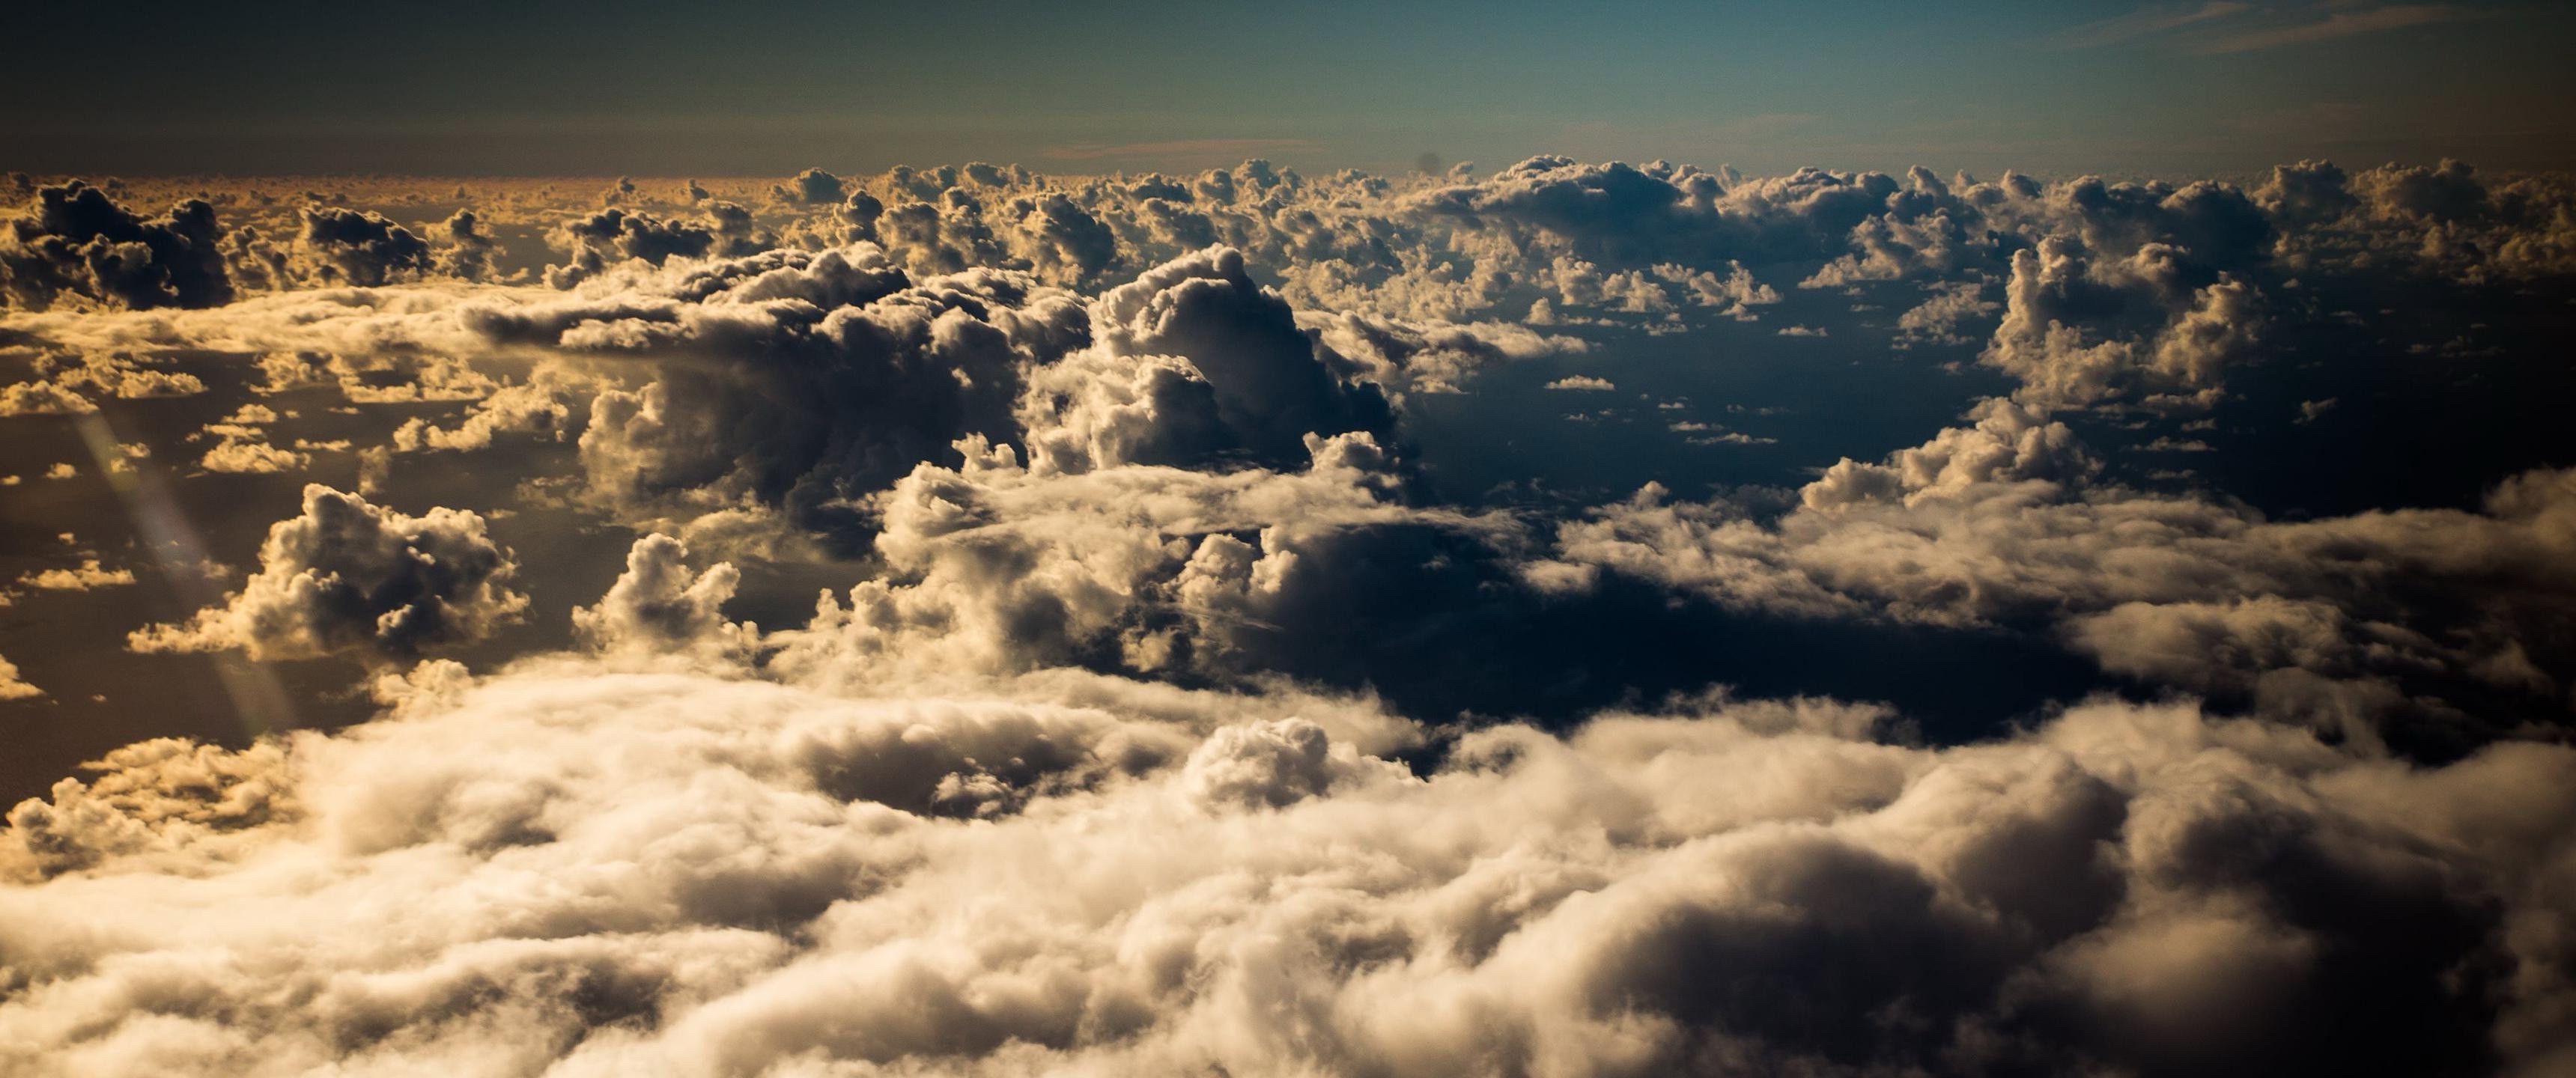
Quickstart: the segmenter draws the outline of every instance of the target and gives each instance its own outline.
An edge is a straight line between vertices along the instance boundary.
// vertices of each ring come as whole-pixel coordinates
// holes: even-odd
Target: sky
[[[821,164],[847,171],[980,159],[1088,170],[1205,168],[1256,154],[1305,168],[1399,170],[1427,154],[1497,166],[1540,152],[1784,170],[1826,158],[1848,167],[2198,175],[2249,172],[2298,157],[2430,163],[2448,155],[2506,168],[2565,167],[2576,129],[2562,44],[2576,15],[2552,4],[1846,4],[1114,4],[756,4],[725,7],[655,2],[603,5],[264,5],[256,15],[206,5],[46,5],[21,14],[15,76],[26,86],[59,86],[0,132],[0,153],[37,172],[754,175]]]
[[[2576,187],[2566,148],[2568,16],[2544,5],[2239,4],[2174,5],[1019,7],[208,9],[58,5],[14,15],[18,109],[0,131],[0,1075],[817,1077],[902,1075],[2168,1076],[2576,1074]]]

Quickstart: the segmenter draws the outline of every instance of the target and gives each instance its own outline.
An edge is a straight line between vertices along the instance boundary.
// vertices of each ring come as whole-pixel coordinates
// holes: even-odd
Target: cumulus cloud
[[[657,266],[674,257],[734,256],[752,253],[768,246],[768,239],[754,229],[749,211],[736,203],[713,201],[705,204],[699,219],[664,218],[646,212],[609,208],[585,218],[564,221],[549,237],[552,245],[571,254],[570,263],[546,268],[545,281],[556,288],[569,288],[619,261],[636,260]]]
[[[820,168],[809,168],[793,178],[789,185],[773,189],[783,199],[810,205],[827,205],[841,201],[845,196],[845,187],[842,178]]]
[[[0,655],[0,701],[39,698],[46,694],[42,690],[24,680],[15,664]]]
[[[218,440],[199,460],[200,466],[209,472],[239,474],[276,474],[303,469],[312,462],[309,454],[269,444],[265,428],[235,424],[212,424],[204,431]]]
[[[572,613],[576,636],[603,652],[651,655],[702,653],[719,655],[742,652],[757,638],[757,628],[726,621],[720,608],[733,595],[740,575],[730,564],[719,563],[698,574],[686,568],[686,545],[665,535],[650,535],[636,541],[627,558],[626,569],[597,606],[578,608]]]
[[[97,406],[85,397],[57,382],[39,380],[12,384],[0,389],[0,416],[81,414],[96,412]]]
[[[213,206],[201,200],[183,200],[161,217],[145,219],[118,204],[102,190],[77,180],[66,184],[36,187],[26,212],[0,229],[0,290],[15,307],[41,309],[70,301],[129,308],[217,306],[233,295],[222,256]]]
[[[88,558],[75,568],[59,568],[28,572],[17,580],[20,585],[41,590],[89,591],[98,588],[133,584],[136,579],[130,569],[106,569],[100,559]]]
[[[478,639],[525,609],[528,597],[512,589],[516,566],[508,551],[489,539],[484,519],[472,512],[438,508],[416,517],[379,507],[358,496],[312,483],[304,488],[301,514],[272,526],[260,551],[260,569],[219,605],[200,610],[189,621],[148,626],[129,636],[129,646],[140,652],[242,651],[252,659],[301,659],[342,653],[397,661],[436,647]]]
[[[1345,312],[1335,315],[1300,311],[1297,323],[1313,332],[1333,354],[1358,366],[1367,378],[1394,393],[1462,393],[1477,373],[1493,365],[1548,356],[1585,353],[1590,346],[1580,338],[1544,334],[1507,322],[1423,323]]]
[[[1103,293],[1090,307],[1091,330],[1107,366],[1131,366],[1163,355],[1182,358],[1203,389],[1204,408],[1176,424],[1156,423],[1139,455],[1123,457],[1121,463],[1202,464],[1228,456],[1266,465],[1293,465],[1305,459],[1307,436],[1388,431],[1394,419],[1382,388],[1300,330],[1285,299],[1252,281],[1239,251],[1214,248],[1158,266],[1130,283]]]
[[[480,217],[470,209],[460,209],[442,222],[435,233],[446,241],[442,249],[436,251],[433,256],[436,269],[441,274],[471,281],[487,280],[494,275],[493,260],[500,247],[484,230]]]
[[[441,427],[415,416],[393,432],[392,444],[398,451],[463,451],[490,448],[496,437],[505,433],[539,435],[559,442],[567,436],[574,403],[588,381],[564,366],[550,365],[537,368],[525,382],[503,386],[475,403],[454,427]]]
[[[222,235],[223,256],[237,285],[252,292],[353,287],[367,288],[443,279],[478,281],[494,279],[502,245],[488,230],[490,217],[499,207],[459,208],[443,220],[408,226],[377,210],[351,208],[349,190],[303,192],[293,213],[253,208],[235,218],[240,221]],[[405,191],[383,203],[395,206],[416,205],[423,201],[420,191]],[[453,197],[461,201],[469,196],[461,189]]]
[[[69,354],[49,353],[37,356],[32,365],[37,380],[11,385],[0,391],[0,415],[57,414],[80,414],[97,411],[95,399],[132,399],[197,395],[207,390],[203,381],[191,373],[164,369],[143,358],[130,354],[112,352],[82,352]]]
[[[2123,261],[2093,256],[2070,242],[2053,238],[2014,254],[2003,321],[1980,359],[2023,382],[2018,399],[2048,409],[2094,405],[2126,392],[2177,405],[2204,404],[2220,390],[2224,368],[2244,357],[2259,335],[2263,321],[2260,294],[2227,274],[2197,265],[2183,249],[2148,242]]]

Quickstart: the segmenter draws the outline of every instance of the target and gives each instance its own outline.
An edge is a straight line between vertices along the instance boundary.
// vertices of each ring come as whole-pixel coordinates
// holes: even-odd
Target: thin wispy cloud
[[[2477,18],[2477,13],[2449,5],[2396,5],[2336,12],[2320,20],[2234,34],[2202,43],[2193,51],[2207,55],[2247,52],[2420,26]]]
[[[2161,34],[2181,28],[2227,18],[2251,10],[2251,5],[2231,0],[2211,0],[2196,7],[2160,6],[2143,7],[2127,14],[2070,27],[2050,36],[2046,43],[2058,49],[2089,49]]]

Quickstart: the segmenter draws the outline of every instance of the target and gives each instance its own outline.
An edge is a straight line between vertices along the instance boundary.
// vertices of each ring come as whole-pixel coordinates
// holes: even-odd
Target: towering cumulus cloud
[[[991,163],[747,179],[25,181],[0,231],[0,788],[0,1073],[15,1075],[1800,1075],[2547,1075],[2576,1070],[2576,472],[2564,336],[2576,296],[2576,184],[2465,166],[2285,164],[2254,183],[1594,163],[1544,155],[1494,170],[1305,173],[1276,164],[1079,177]],[[2132,17],[2097,33],[2158,33],[2255,13],[2216,5],[2182,23]]]

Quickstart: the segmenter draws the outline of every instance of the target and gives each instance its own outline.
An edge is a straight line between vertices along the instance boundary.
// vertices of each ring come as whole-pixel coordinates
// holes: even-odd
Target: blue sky
[[[0,137],[0,162],[32,171],[756,174],[816,163],[854,170],[988,158],[1065,171],[1197,167],[1257,154],[1304,167],[1404,168],[1423,154],[1493,165],[1543,151],[1592,158],[1670,157],[1770,171],[1802,165],[2163,174],[2233,173],[2310,155],[2363,163],[2455,156],[2502,168],[2576,165],[2576,81],[2563,62],[2576,14],[2538,4],[1985,3],[1481,4],[683,4],[652,1],[620,5],[470,3],[351,12],[333,4],[272,4],[253,14],[198,5],[43,5],[14,17],[27,45],[13,65],[33,92]]]

